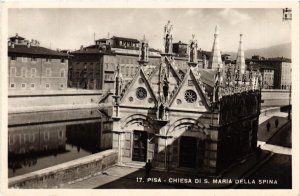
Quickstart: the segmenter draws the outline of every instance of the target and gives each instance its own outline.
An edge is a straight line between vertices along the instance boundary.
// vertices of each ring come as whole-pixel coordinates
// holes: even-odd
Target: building
[[[9,75],[8,80],[9,90],[62,90],[67,88],[68,70],[68,60],[69,54],[63,53],[46,48],[40,46],[38,41],[34,40],[29,41],[22,37],[17,34],[14,36],[9,38],[8,45],[8,70]]]
[[[257,141],[258,118],[260,113],[260,73],[247,72],[237,67],[233,73],[220,64],[221,53],[215,40],[212,51],[213,57],[210,63],[212,69],[204,69],[198,66],[194,55],[197,51],[196,40],[192,39],[188,47],[188,56],[187,69],[182,79],[174,65],[174,55],[168,46],[172,41],[172,27],[169,22],[165,27],[164,43],[165,49],[161,56],[161,62],[149,76],[145,72],[148,62],[140,61],[140,66],[132,81],[125,87],[121,86],[122,76],[119,68],[117,69],[113,108],[113,148],[119,151],[119,164],[139,164],[143,165],[147,160],[151,160],[153,167],[168,170],[185,170],[215,175],[223,170],[236,161],[252,152],[256,149]],[[243,62],[243,51],[240,45],[239,55],[239,62]]]
[[[87,47],[82,47],[78,50],[71,52],[72,56],[70,60],[68,85],[72,88],[97,89],[109,90],[114,88],[115,77],[114,79],[116,67],[115,65],[120,64],[120,70],[122,74],[122,80],[124,84],[129,83],[139,68],[139,64],[138,62],[140,54],[141,41],[131,38],[113,36],[110,38],[106,38],[95,40],[95,44]],[[187,48],[188,45],[180,41],[177,43],[171,43],[171,47],[174,54],[174,68],[177,70],[182,78],[188,69],[187,62],[188,61]],[[148,47],[148,61],[146,74],[150,74],[161,61],[160,51],[152,48]],[[202,59],[198,59],[199,66],[203,67],[203,63]]]
[[[189,45],[180,41],[176,43],[173,43],[173,50],[174,56],[186,57],[187,58],[188,56],[187,52],[188,46]]]
[[[257,55],[253,55],[251,59],[246,59],[246,63],[248,67],[253,69],[254,70],[259,70],[262,74],[263,84],[263,88],[268,89],[288,89],[290,88],[292,83],[292,79],[291,75],[292,69],[291,59],[283,58],[284,57],[272,58],[267,58],[261,57]]]
[[[138,63],[140,42],[136,39],[113,36],[108,39],[99,39],[95,41],[95,44],[87,47],[80,47],[82,49],[71,52],[72,56],[69,69],[69,87],[73,88],[96,89],[110,90],[114,88],[116,64],[120,64],[122,74],[124,83],[131,80],[134,75],[137,71],[139,66]],[[148,67],[150,72],[159,62],[160,58],[159,51],[149,48],[149,55],[148,59],[149,63]]]

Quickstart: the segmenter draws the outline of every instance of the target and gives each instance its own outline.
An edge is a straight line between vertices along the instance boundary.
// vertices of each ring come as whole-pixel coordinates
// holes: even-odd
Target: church
[[[185,72],[183,77],[179,76],[179,71],[175,64],[174,56],[172,52],[173,27],[169,21],[164,28],[164,50],[161,54],[161,63],[150,71],[147,66],[148,60],[148,42],[145,38],[141,40],[138,71],[130,82],[125,85],[122,82],[122,75],[118,66],[115,77],[115,91],[113,97],[113,148],[118,150],[119,165],[137,164],[144,165],[147,160],[151,161],[154,168],[165,170],[180,170],[213,175],[219,173],[244,156],[254,151],[257,145],[257,134],[261,100],[261,74],[246,68],[241,34],[236,64],[232,66],[223,66],[219,44],[219,30],[217,25],[215,30],[214,41],[208,67],[204,69],[197,64],[197,52],[198,44],[194,34],[188,44],[188,68]]]

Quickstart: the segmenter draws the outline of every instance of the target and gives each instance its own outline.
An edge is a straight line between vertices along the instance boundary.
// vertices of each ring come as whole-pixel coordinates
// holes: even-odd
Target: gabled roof
[[[57,51],[42,47],[38,46],[32,46],[28,47],[27,45],[21,45],[15,44],[14,47],[10,46],[8,48],[8,53],[21,54],[39,55],[48,56],[53,56],[66,57],[70,56],[68,54],[64,53],[57,52]]]
[[[205,107],[209,110],[209,106],[207,102],[207,100],[204,94],[204,92],[202,92],[202,90],[192,70],[193,69],[188,69],[187,73],[186,73],[184,78],[176,91],[170,100],[169,105],[173,105],[172,104],[177,96],[178,94],[181,90],[183,86],[186,82],[189,76],[190,75],[193,81],[194,80],[195,82],[195,87],[197,88],[201,95],[200,95],[202,99],[204,102]]]
[[[202,80],[200,81],[212,87],[214,87],[215,79],[215,75],[217,72],[217,70],[213,69],[199,69],[198,71],[200,74],[200,78],[198,79]]]
[[[141,67],[138,72],[135,75],[133,79],[129,85],[125,90],[125,92],[123,96],[121,97],[120,101],[122,101],[125,96],[126,98],[126,95],[133,89],[131,89],[133,85],[137,80],[139,77],[140,75],[144,80],[145,84],[149,90],[152,97],[154,98],[156,104],[157,102],[158,104],[158,101],[151,86],[148,81],[146,76],[145,75],[145,74]],[[123,90],[122,88],[121,91]]]

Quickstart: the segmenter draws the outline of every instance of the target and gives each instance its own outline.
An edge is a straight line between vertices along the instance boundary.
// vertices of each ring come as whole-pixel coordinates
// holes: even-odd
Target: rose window
[[[192,103],[196,101],[197,99],[197,94],[192,90],[187,90],[185,93],[185,99],[188,103]]]
[[[146,98],[147,97],[147,93],[146,89],[142,87],[138,87],[136,91],[136,95],[138,99],[142,100]]]

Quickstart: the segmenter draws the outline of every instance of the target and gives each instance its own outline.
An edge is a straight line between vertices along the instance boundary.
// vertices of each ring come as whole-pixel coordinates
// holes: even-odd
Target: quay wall
[[[289,105],[289,94],[290,94],[289,90],[273,89],[262,89],[262,100],[264,100],[264,102],[260,105],[263,107],[273,107]]]
[[[275,113],[277,113],[281,111],[281,108],[279,107],[269,107],[271,108],[262,109],[261,112],[260,116],[270,116],[274,114]]]
[[[14,177],[8,179],[8,188],[34,189],[40,189],[55,188],[67,183],[71,183],[78,180],[87,178],[97,174],[110,167],[114,165],[118,162],[118,154],[116,150],[107,150],[102,152],[87,156],[82,158],[67,162],[44,169],[33,172],[26,174]]]
[[[106,105],[110,100],[110,98],[106,99],[100,103],[99,102],[104,95],[105,97],[105,92],[99,91],[77,91],[71,90],[73,91],[63,91],[41,92],[9,92],[8,97],[8,113],[12,113],[35,112],[42,111],[65,110],[74,109],[93,108],[97,108],[101,105]]]

